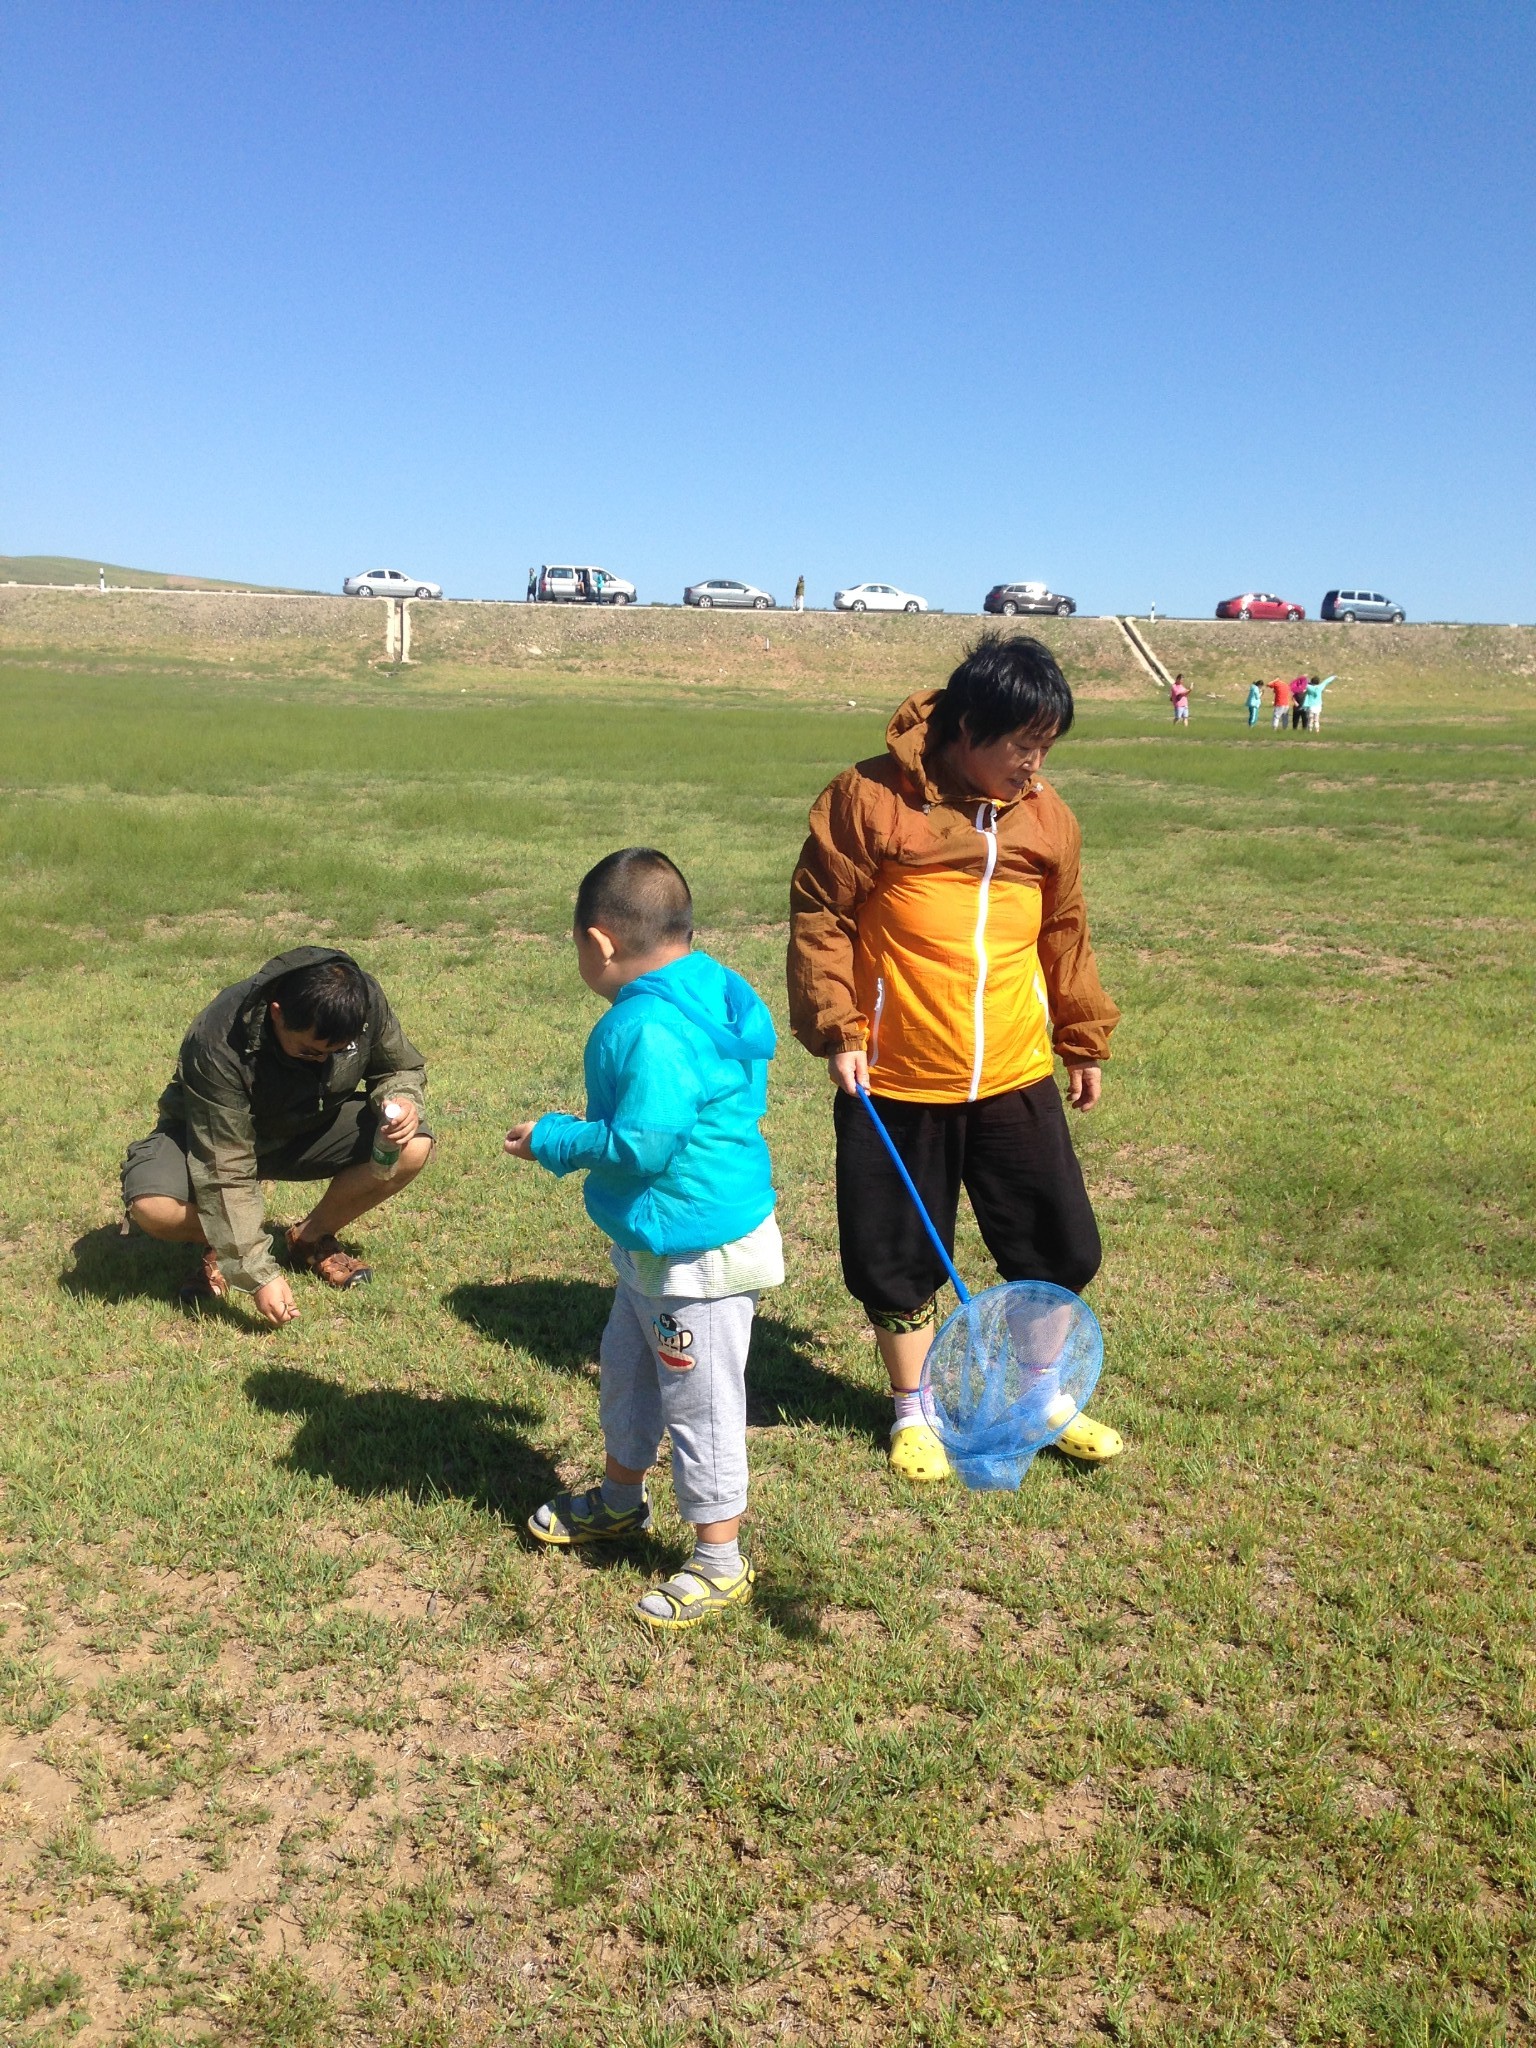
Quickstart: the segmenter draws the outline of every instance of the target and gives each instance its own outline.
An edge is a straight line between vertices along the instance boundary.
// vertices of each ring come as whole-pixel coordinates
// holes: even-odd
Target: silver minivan
[[[1357,620],[1401,624],[1405,622],[1405,612],[1393,601],[1378,591],[1363,589],[1337,589],[1326,592],[1320,610],[1322,620],[1353,623]]]
[[[529,599],[541,602],[590,603],[622,606],[636,601],[636,586],[631,582],[593,565],[551,565],[545,564],[530,582]]]

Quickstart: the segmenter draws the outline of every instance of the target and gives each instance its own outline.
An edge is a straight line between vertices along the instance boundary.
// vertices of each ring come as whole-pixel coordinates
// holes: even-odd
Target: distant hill
[[[0,555],[0,586],[8,582],[36,585],[84,583],[95,586],[103,569],[108,586],[181,590],[278,590],[283,588],[138,569],[102,563],[96,558]]]

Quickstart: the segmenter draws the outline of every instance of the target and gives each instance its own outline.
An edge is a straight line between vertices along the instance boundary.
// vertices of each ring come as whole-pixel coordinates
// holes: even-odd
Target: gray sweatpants
[[[738,1294],[712,1300],[646,1296],[621,1279],[600,1348],[600,1420],[607,1452],[620,1466],[641,1471],[654,1464],[664,1432],[671,1437],[673,1485],[680,1517],[694,1526],[728,1520],[745,1512],[748,1489],[745,1370],[757,1293]]]

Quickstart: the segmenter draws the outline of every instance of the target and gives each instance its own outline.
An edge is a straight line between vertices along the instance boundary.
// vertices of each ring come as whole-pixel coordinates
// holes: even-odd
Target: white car
[[[441,599],[443,593],[440,585],[418,580],[394,569],[377,569],[346,578],[342,587],[343,595],[362,597],[413,597],[419,599]]]
[[[892,586],[876,582],[866,582],[835,592],[834,607],[840,610],[859,612],[868,611],[896,611],[908,613],[927,612],[928,605],[925,599]]]

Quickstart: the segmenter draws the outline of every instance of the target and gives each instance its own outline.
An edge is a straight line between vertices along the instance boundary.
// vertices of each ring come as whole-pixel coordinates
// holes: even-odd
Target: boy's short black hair
[[[1074,713],[1072,693],[1052,653],[1042,642],[1030,636],[989,632],[977,639],[940,694],[931,720],[936,744],[946,745],[958,737],[963,723],[972,743],[985,744],[1021,730],[1043,737],[1057,738],[1071,729]]]
[[[268,987],[267,998],[280,1004],[283,1023],[290,1029],[310,1033],[327,1044],[342,1045],[356,1040],[366,1023],[370,1004],[366,978],[355,962],[348,958],[336,958],[293,970]]]
[[[573,924],[578,934],[596,926],[608,934],[625,956],[644,954],[669,941],[686,943],[693,935],[693,909],[690,889],[679,868],[664,854],[652,848],[630,847],[611,853],[589,870],[578,887]]]

